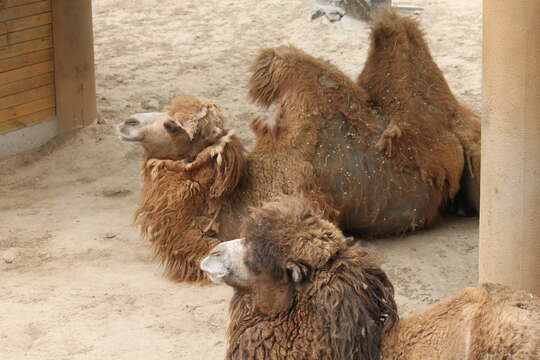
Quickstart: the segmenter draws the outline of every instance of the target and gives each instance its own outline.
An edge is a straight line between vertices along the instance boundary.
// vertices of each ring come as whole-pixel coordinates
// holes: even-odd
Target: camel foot
[[[309,14],[309,20],[311,21],[324,15],[330,22],[340,21],[343,16],[345,15],[346,11],[340,7],[332,6],[319,5],[315,5],[310,9]]]
[[[331,22],[336,22],[341,20],[345,14],[359,20],[366,21],[371,21],[380,7],[392,7],[392,0],[315,0],[316,4],[310,9],[309,17],[310,21],[323,15]]]

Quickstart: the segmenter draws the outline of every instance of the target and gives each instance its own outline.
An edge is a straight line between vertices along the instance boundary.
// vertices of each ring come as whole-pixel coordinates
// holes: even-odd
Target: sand
[[[356,76],[362,68],[368,46],[368,25],[347,19],[337,24],[306,20],[311,1],[249,0],[209,2],[197,0],[93,0],[94,15],[99,123],[66,137],[56,139],[39,150],[0,160],[0,359],[147,359],[223,359],[226,343],[227,305],[232,292],[225,286],[198,287],[173,283],[164,278],[160,266],[153,261],[150,246],[140,239],[132,220],[141,183],[138,168],[141,158],[140,149],[121,143],[114,133],[114,125],[132,113],[143,111],[142,103],[155,97],[162,106],[175,94],[190,94],[215,99],[226,110],[228,127],[235,128],[246,145],[252,142],[247,120],[263,111],[247,101],[246,92],[249,65],[259,48],[290,43],[333,62],[350,76]],[[477,281],[477,218],[453,218],[444,220],[432,229],[407,236],[369,242],[385,259],[385,269],[395,284],[401,313],[407,314]],[[426,11],[416,15],[423,25],[434,56],[446,76],[453,91],[477,112],[480,104],[481,52],[481,0],[409,0],[407,4],[423,6]]]

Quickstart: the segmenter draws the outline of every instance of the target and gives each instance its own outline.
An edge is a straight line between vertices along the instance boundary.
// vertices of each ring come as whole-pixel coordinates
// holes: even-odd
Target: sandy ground
[[[228,125],[236,130],[247,144],[252,140],[246,121],[261,110],[246,101],[247,67],[259,48],[290,43],[332,61],[351,76],[355,76],[363,65],[368,45],[368,27],[350,20],[330,25],[319,21],[307,22],[310,0],[215,1],[185,0],[94,0],[98,98],[101,122],[67,138],[57,139],[39,150],[0,161],[0,359],[220,359],[224,355],[227,305],[232,292],[224,286],[196,287],[172,283],[163,278],[159,266],[152,261],[150,248],[141,240],[131,222],[140,184],[138,170],[141,154],[138,149],[118,142],[112,126],[131,113],[142,111],[141,102],[155,97],[163,106],[174,94],[192,94],[218,100],[228,115]],[[369,243],[381,253],[386,262],[385,267],[396,287],[401,313],[406,314],[477,281],[477,218],[456,218],[445,220],[433,229],[402,238],[382,239]],[[417,16],[425,28],[432,51],[456,94],[475,109],[479,110],[481,66],[481,0],[409,0],[408,4],[424,6],[426,10]]]

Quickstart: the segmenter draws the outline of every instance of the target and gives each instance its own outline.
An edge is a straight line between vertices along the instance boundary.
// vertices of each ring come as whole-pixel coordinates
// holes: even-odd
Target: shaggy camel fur
[[[399,320],[393,294],[393,287],[370,251],[348,241],[338,229],[299,199],[288,197],[253,210],[247,221],[245,238],[221,243],[202,261],[201,266],[214,282],[223,282],[236,289],[230,304],[227,359],[273,359],[311,359],[339,360],[352,359],[372,360],[511,359],[540,359],[540,299],[526,293],[491,284],[463,289],[458,295],[439,302],[420,312]]]
[[[249,93],[253,100],[264,107],[276,104],[278,109],[272,118],[256,118],[250,123],[257,140],[254,149],[247,155],[237,139],[225,128],[219,108],[209,101],[185,96],[174,99],[167,114],[136,115],[118,127],[124,139],[139,142],[146,148],[148,160],[144,164],[145,182],[138,220],[155,245],[157,255],[164,263],[169,274],[181,281],[198,281],[203,275],[195,264],[215,242],[238,237],[242,232],[241,223],[250,206],[258,206],[281,193],[289,194],[301,192],[323,210],[327,218],[349,233],[360,236],[397,234],[423,228],[435,222],[445,205],[455,197],[464,176],[465,158],[472,156],[456,130],[459,117],[441,114],[452,95],[434,97],[430,95],[431,88],[419,86],[416,95],[424,98],[435,111],[420,107],[410,97],[408,86],[395,86],[395,97],[404,99],[403,120],[392,109],[395,104],[377,100],[377,88],[368,89],[353,82],[334,66],[290,46],[263,50],[253,64]],[[373,40],[397,27],[397,37],[385,36],[393,47],[373,45],[365,72],[372,72],[378,66],[371,59],[375,57],[392,57],[396,48],[417,46],[421,50],[425,45],[416,24],[390,13],[382,17],[373,29]],[[423,77],[419,69],[409,66],[393,68],[383,62],[380,71],[394,71],[414,79]],[[419,56],[438,71],[432,78],[445,85],[444,79],[426,51],[410,51],[410,56]],[[387,24],[388,16],[401,25]],[[390,76],[390,82],[399,82],[398,76]],[[143,116],[154,116],[154,121],[144,120]],[[465,131],[470,124],[463,122]],[[168,155],[164,149],[172,149]],[[394,130],[400,135],[392,136]]]

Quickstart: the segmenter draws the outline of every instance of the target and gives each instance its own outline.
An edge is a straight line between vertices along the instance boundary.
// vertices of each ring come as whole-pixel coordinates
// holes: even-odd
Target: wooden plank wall
[[[51,0],[0,0],[0,133],[20,128],[38,122],[43,121],[55,115],[55,98],[52,25]]]

